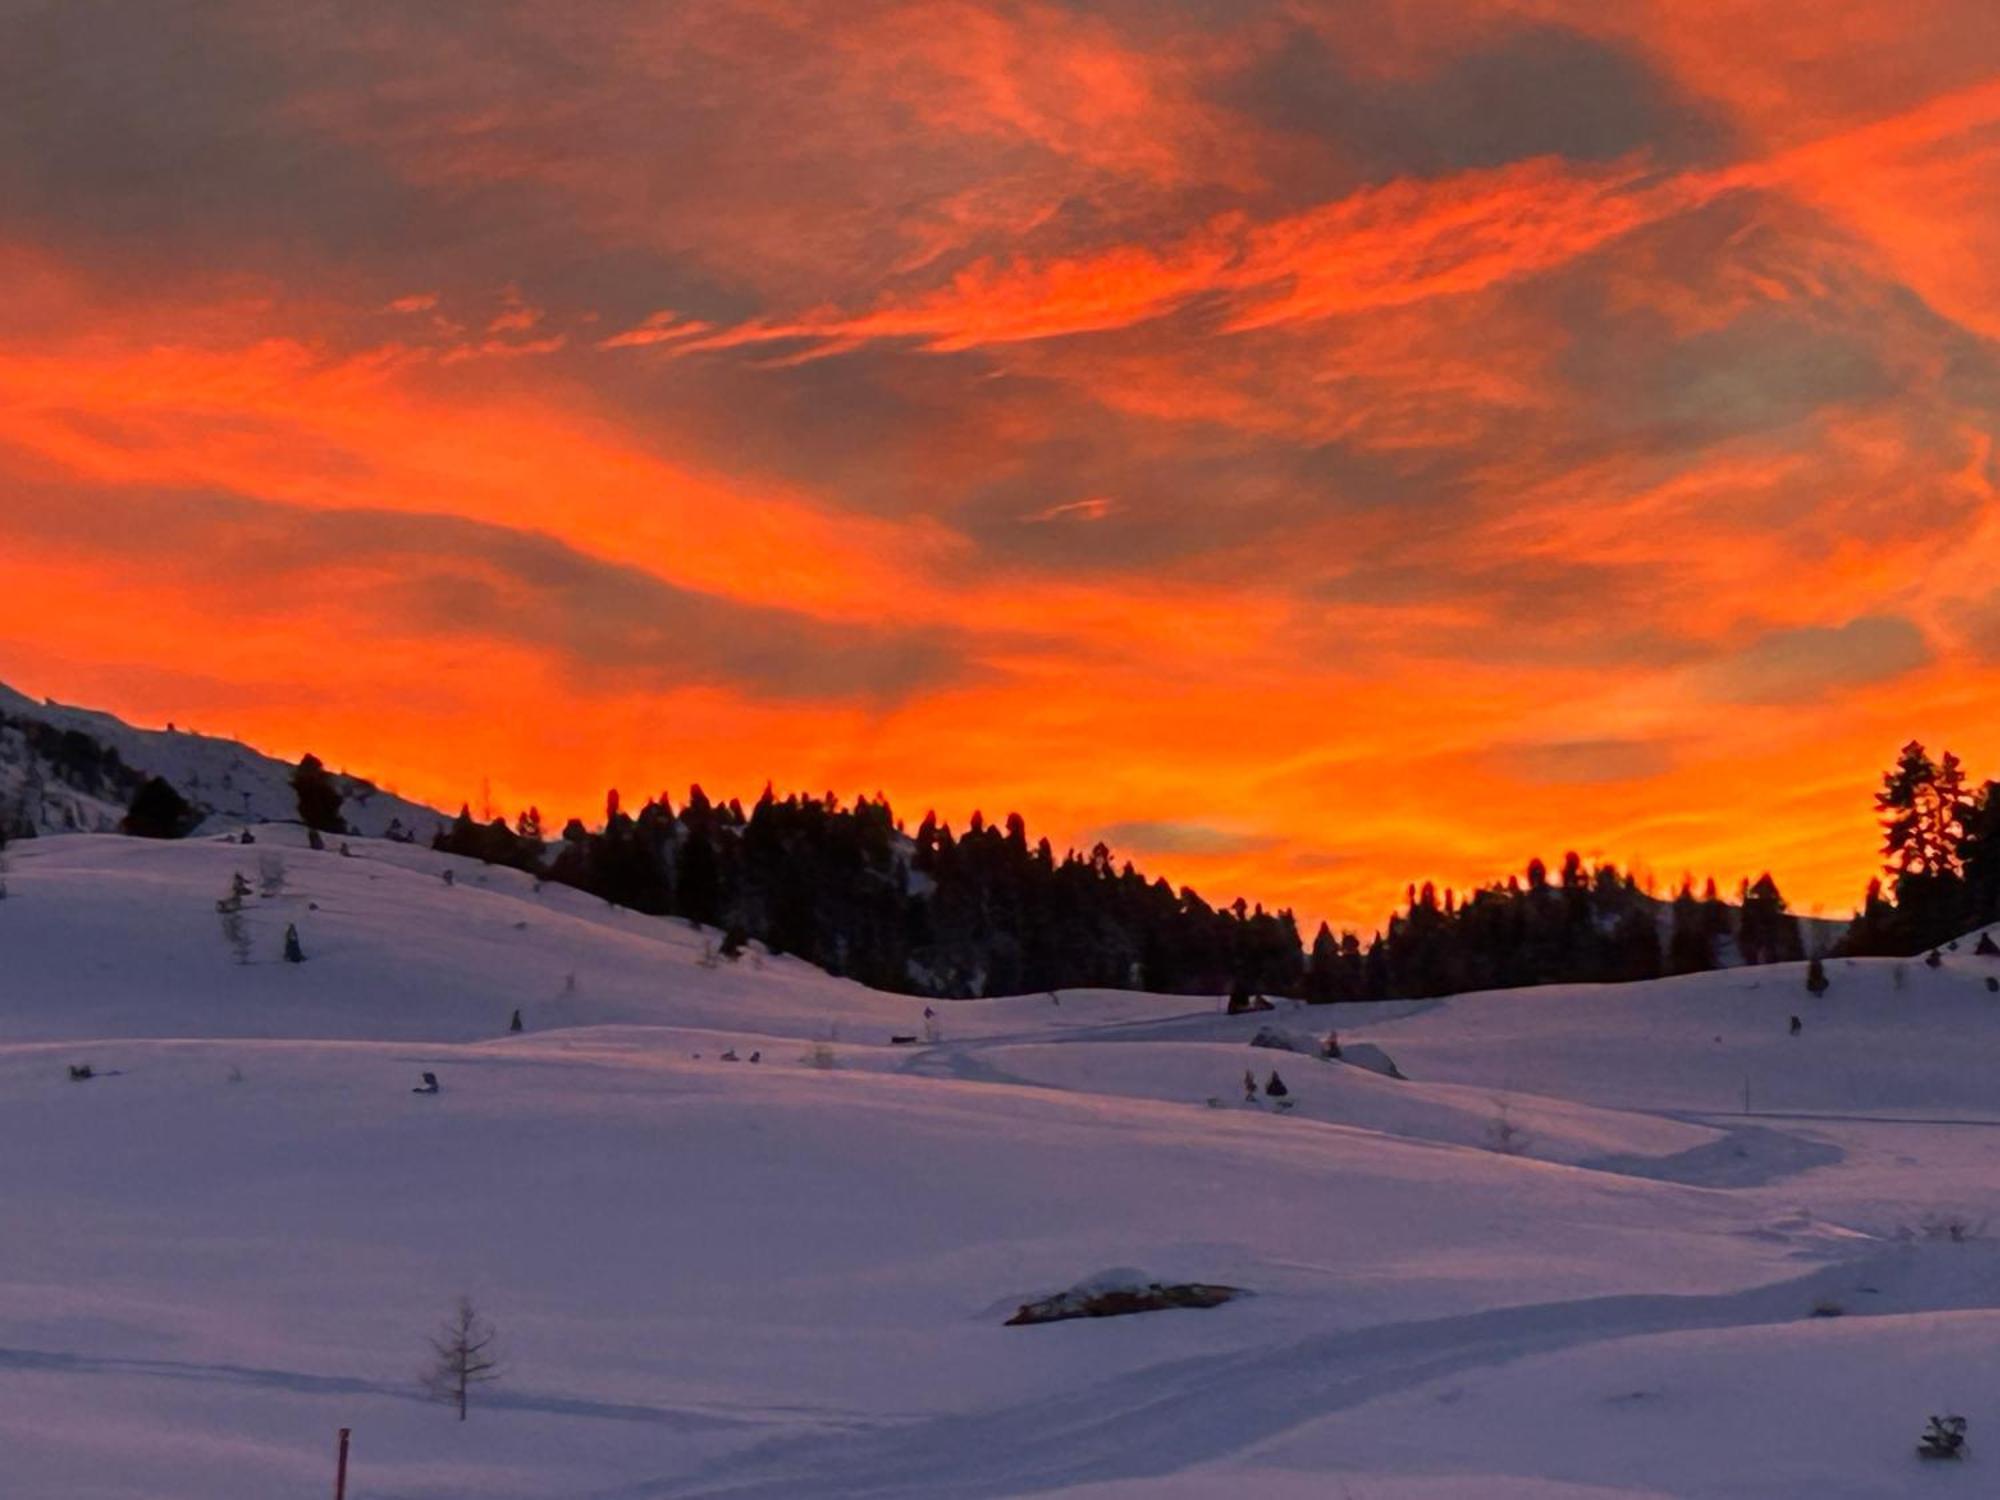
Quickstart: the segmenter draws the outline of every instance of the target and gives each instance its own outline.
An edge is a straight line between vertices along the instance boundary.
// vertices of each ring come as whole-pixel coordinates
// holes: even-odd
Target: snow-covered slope
[[[1967,943],[1943,965],[1839,964],[1823,1001],[1784,968],[1626,987],[1227,1017],[1214,1001],[1094,992],[939,1005],[872,992],[780,958],[716,959],[712,936],[420,848],[356,838],[346,859],[270,829],[256,846],[53,836],[13,846],[0,919],[0,1417],[0,1492],[39,1497],[260,1497],[325,1491],[337,1427],[354,1428],[354,1497],[1218,1498],[1877,1497],[1976,1478],[1981,1433],[1993,1430],[2000,1255],[1979,1229],[2000,1182],[2000,1001]],[[1218,1310],[1007,1329],[1014,1305],[1118,1265],[1252,1292]],[[507,1367],[461,1425],[416,1392],[426,1336],[463,1291],[497,1322]],[[1409,1081],[1247,1043],[1269,1025],[1310,1046],[1328,1027],[1389,1051]],[[1911,1453],[1925,1415],[1950,1407],[1973,1419],[1969,1472],[1933,1475]],[[214,907],[237,870],[251,883],[238,946]],[[1290,1089],[1283,1109],[1260,1091],[1275,1067]],[[279,960],[294,924],[307,961]]]
[[[289,782],[295,767],[233,740],[177,730],[142,730],[105,713],[31,699],[0,683],[0,825],[49,833],[115,831],[139,782],[156,775],[168,781],[216,827],[297,819],[296,796]],[[448,819],[435,810],[385,793],[360,777],[339,775],[345,798],[341,816],[360,833],[380,837],[398,822],[404,830],[425,835]],[[68,747],[32,741],[28,730],[36,724],[73,737]]]

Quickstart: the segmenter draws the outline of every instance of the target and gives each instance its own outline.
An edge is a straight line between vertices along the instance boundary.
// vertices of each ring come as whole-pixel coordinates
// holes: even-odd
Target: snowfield
[[[783,958],[716,959],[713,935],[420,848],[355,838],[347,858],[268,825],[253,846],[66,835],[12,845],[0,944],[0,1495],[108,1500],[250,1500],[330,1493],[335,1430],[352,1427],[354,1500],[1047,1497],[1053,1500],[1629,1500],[1994,1494],[2000,1442],[2000,1108],[2000,961],[1832,963],[1832,992],[1814,1001],[1796,965],[1653,983],[1227,1017],[1217,1001],[1093,991],[944,1004],[876,993]],[[1247,1289],[1225,1307],[1007,1329],[1017,1305],[1117,1269]],[[418,1390],[428,1337],[463,1291],[498,1327],[505,1368],[461,1424]],[[1913,1451],[1927,1415],[1970,1418],[1970,1458],[1925,1466]],[[1408,1082],[1314,1056],[1327,1027],[1388,1052]],[[251,884],[240,963],[214,906],[239,870]],[[1250,1048],[1267,1025],[1306,1051]],[[307,962],[279,961],[293,923]]]

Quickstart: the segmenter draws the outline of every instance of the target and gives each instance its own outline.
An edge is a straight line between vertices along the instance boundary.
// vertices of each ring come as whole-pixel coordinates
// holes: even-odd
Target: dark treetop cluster
[[[1861,909],[1845,937],[1842,950],[1851,955],[1908,955],[1932,949],[1973,928],[2000,920],[2000,782],[1988,781],[1974,792],[1957,757],[1947,751],[1935,763],[1921,743],[1912,742],[1904,748],[1875,800],[1884,835],[1883,853],[1888,880],[1871,880]]]
[[[636,910],[680,917],[723,932],[725,955],[752,939],[881,988],[951,997],[1083,987],[1141,988],[1169,993],[1295,996],[1317,1002],[1431,996],[1471,989],[1633,979],[1711,968],[1733,957],[1760,963],[1802,957],[1800,931],[1768,875],[1743,889],[1738,907],[1688,888],[1671,904],[1643,892],[1631,876],[1569,856],[1553,876],[1537,861],[1524,874],[1465,897],[1412,887],[1405,909],[1369,940],[1322,925],[1307,946],[1290,911],[1271,912],[1242,900],[1216,908],[1191,889],[1147,877],[1103,845],[1058,857],[1047,839],[1033,840],[1018,814],[992,825],[976,814],[959,834],[930,815],[907,835],[884,799],[763,795],[747,813],[737,801],[713,802],[696,786],[677,811],[663,795],[628,814],[613,793],[600,831],[573,820],[551,845],[537,810],[481,823],[466,810],[433,840],[439,849],[531,871]]]
[[[880,795],[844,804],[836,795],[777,797],[770,788],[747,812],[739,801],[712,802],[697,785],[677,810],[663,794],[630,814],[612,792],[601,829],[573,819],[552,838],[538,810],[480,822],[466,809],[433,836],[434,847],[579,888],[616,905],[717,929],[719,957],[737,958],[751,940],[882,989],[954,997],[1107,986],[1169,993],[1294,996],[1318,1003],[1430,996],[1542,984],[1621,981],[1806,957],[1801,928],[1769,874],[1743,882],[1726,902],[1712,880],[1662,899],[1618,868],[1568,855],[1554,872],[1533,860],[1523,873],[1463,894],[1422,884],[1370,939],[1322,925],[1307,944],[1291,911],[1269,912],[1242,899],[1221,908],[1117,859],[1105,844],[1057,856],[1047,838],[1032,841],[1018,814],[992,825],[975,813],[962,833],[928,815],[910,835]],[[1972,791],[1955,756],[1933,763],[1920,744],[1906,747],[1878,797],[1889,882],[1875,881],[1839,950],[1850,955],[1917,953],[2000,916],[2000,783]],[[188,807],[166,783],[141,779],[114,761],[74,767],[105,784],[135,786],[127,831],[170,838],[187,832]],[[310,755],[292,777],[302,821],[317,833],[343,833],[340,784]],[[65,763],[91,759],[87,744],[62,745]]]

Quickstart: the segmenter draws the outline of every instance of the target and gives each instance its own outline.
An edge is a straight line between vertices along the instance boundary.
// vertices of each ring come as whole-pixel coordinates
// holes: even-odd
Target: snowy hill
[[[295,767],[232,740],[176,730],[138,730],[109,714],[31,699],[0,683],[0,829],[46,833],[115,831],[140,783],[154,775],[165,779],[205,816],[209,827],[297,819],[296,796],[289,782]],[[363,835],[381,836],[395,824],[425,835],[449,818],[435,810],[385,793],[360,777],[337,776],[344,795],[343,818]]]
[[[50,836],[11,847],[0,926],[0,1167],[0,1447],[9,1495],[223,1500],[327,1490],[335,1428],[355,1429],[353,1497],[926,1497],[1457,1500],[1859,1497],[1981,1491],[1982,1437],[2000,1430],[2000,1251],[1988,1233],[2000,1089],[2000,960],[1835,963],[1820,1001],[1789,965],[1639,985],[1226,1016],[1217,1001],[1105,991],[940,1004],[870,991],[783,958],[719,959],[713,935],[422,848],[357,838],[345,859],[273,828],[255,845]],[[1013,1307],[1117,1266],[1249,1291],[1223,1308],[1008,1329]],[[463,1291],[497,1322],[506,1369],[460,1424],[416,1390],[427,1336]],[[1311,1049],[1330,1025],[1393,1056],[1408,1080],[1249,1042],[1265,1026]],[[1970,1417],[1973,1458],[1939,1474],[1912,1455],[1925,1416],[1950,1409]],[[215,906],[239,871],[252,887],[233,935]],[[307,961],[279,960],[295,924]]]

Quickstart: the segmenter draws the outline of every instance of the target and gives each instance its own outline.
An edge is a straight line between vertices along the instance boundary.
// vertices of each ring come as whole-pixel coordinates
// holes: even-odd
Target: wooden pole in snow
[[[344,1427],[339,1430],[336,1480],[334,1494],[335,1500],[345,1500],[350,1438],[350,1429]]]

